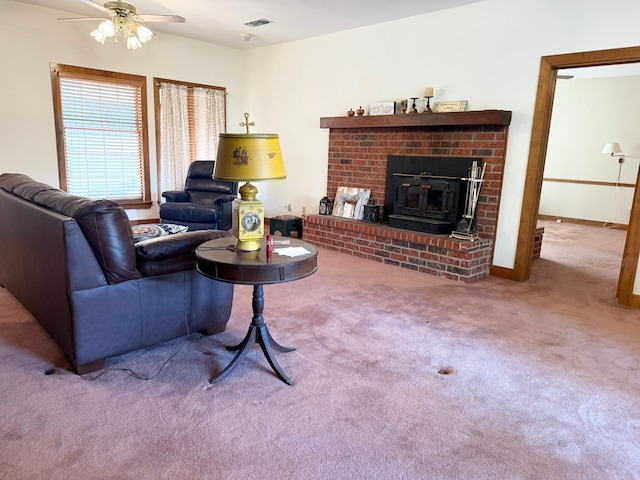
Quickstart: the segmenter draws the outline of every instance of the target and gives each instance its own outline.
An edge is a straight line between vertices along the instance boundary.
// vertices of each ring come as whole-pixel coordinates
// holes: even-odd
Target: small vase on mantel
[[[348,110],[347,114],[349,117],[353,117],[355,114],[355,113],[353,109],[349,109],[349,112]]]
[[[364,115],[364,110],[361,105],[357,110],[357,112],[356,110],[358,116],[360,116]]]

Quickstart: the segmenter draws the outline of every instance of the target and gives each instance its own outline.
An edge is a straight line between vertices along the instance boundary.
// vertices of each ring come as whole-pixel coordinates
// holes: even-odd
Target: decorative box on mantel
[[[480,238],[475,241],[452,239],[447,236],[389,227],[387,224],[374,224],[335,217],[308,215],[303,220],[305,239],[317,245],[374,260],[392,264],[465,282],[473,282],[489,275],[492,262],[507,146],[508,132],[513,112],[502,110],[484,110],[460,112],[405,114],[349,117],[325,117],[320,119],[320,127],[329,129],[327,196],[333,199],[339,186],[345,186],[371,189],[371,197],[385,199],[387,163],[389,155],[406,156],[459,157],[480,158],[487,167],[476,210],[476,229]]]

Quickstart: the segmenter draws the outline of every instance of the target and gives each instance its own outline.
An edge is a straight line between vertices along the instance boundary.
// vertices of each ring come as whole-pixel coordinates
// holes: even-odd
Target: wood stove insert
[[[388,155],[387,167],[384,210],[387,223],[393,227],[428,233],[441,234],[451,233],[462,216],[464,209],[467,179],[474,160],[481,164],[483,158],[455,157],[406,156]]]

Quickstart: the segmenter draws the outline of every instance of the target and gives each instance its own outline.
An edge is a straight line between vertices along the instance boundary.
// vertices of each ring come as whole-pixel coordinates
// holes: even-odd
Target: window
[[[190,163],[196,160],[215,160],[220,133],[224,133],[226,126],[226,88],[220,87],[154,78],[154,96],[156,120],[156,137],[158,157],[158,192],[183,188],[186,175]]]
[[[146,77],[57,64],[50,64],[53,95],[60,182],[61,188],[73,194],[93,198],[107,198],[116,201],[126,208],[150,207],[151,203],[149,188],[147,121],[146,108]]]

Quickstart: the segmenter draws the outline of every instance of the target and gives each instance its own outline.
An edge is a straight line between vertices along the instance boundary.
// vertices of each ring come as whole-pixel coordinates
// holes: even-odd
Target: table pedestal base
[[[247,333],[243,340],[238,345],[226,347],[230,350],[238,350],[237,354],[225,369],[216,377],[210,380],[211,385],[217,383],[226,377],[231,371],[256,343],[258,343],[273,370],[279,378],[289,385],[293,385],[293,381],[284,372],[278,363],[274,355],[272,348],[282,352],[288,352],[296,350],[292,347],[285,347],[277,343],[271,336],[264,321],[262,313],[264,305],[263,285],[254,285],[252,306],[253,308],[253,316],[251,324]]]

